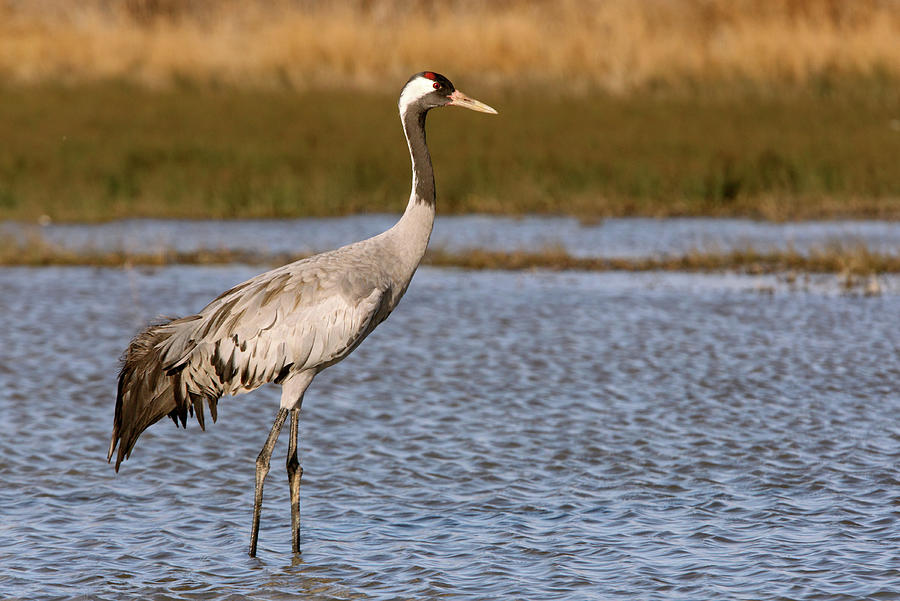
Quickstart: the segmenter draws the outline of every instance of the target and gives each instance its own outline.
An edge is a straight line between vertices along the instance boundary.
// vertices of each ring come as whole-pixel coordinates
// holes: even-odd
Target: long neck
[[[435,215],[435,193],[434,178],[431,159],[425,140],[425,112],[413,106],[401,114],[403,129],[406,136],[410,152],[412,165],[412,184],[409,202],[403,215],[397,223],[390,231],[390,236],[395,242],[396,252],[402,259],[398,267],[410,277],[424,255],[432,231]]]
[[[435,189],[432,163],[429,151],[426,144],[425,127],[426,111],[420,110],[416,107],[410,107],[401,115],[404,132],[406,136],[412,163],[412,186],[410,203],[419,202],[433,206],[435,202]]]

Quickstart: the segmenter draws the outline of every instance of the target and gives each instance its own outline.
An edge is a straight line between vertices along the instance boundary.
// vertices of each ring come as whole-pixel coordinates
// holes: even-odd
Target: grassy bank
[[[501,109],[497,118],[462,113],[434,115],[429,125],[442,213],[568,213],[592,220],[608,216],[742,216],[776,220],[839,217],[900,219],[900,3],[896,0],[586,0],[489,2],[485,0],[362,0],[338,5],[322,0],[47,0],[0,3],[0,219],[93,221],[127,217],[263,217],[339,215],[364,211],[400,211],[408,192],[408,161],[395,112],[396,93],[409,74],[427,67],[447,73],[463,89]]]
[[[453,252],[440,249],[429,250],[423,261],[425,265],[471,269],[516,270],[539,269],[589,271],[665,271],[710,272],[733,271],[755,274],[799,272],[840,274],[848,278],[874,275],[900,273],[900,256],[872,251],[862,245],[849,246],[827,245],[803,254],[794,250],[758,251],[750,247],[726,252],[697,250],[684,255],[638,258],[590,258],[576,257],[559,248],[549,248],[534,252],[512,251],[491,251],[476,249]],[[18,241],[0,241],[0,266],[48,266],[53,265],[119,267],[126,266],[211,265],[239,263],[270,267],[285,264],[307,255],[275,254],[216,249],[181,252],[163,249],[152,253],[134,253],[122,251],[67,250],[48,243],[37,234]]]
[[[743,216],[776,220],[834,217],[900,218],[900,87],[870,78],[846,81],[826,90],[802,89],[779,95],[706,90],[688,96],[677,94],[558,96],[543,89],[481,90],[459,80],[460,87],[500,109],[497,118],[448,108],[429,118],[429,139],[436,165],[440,213],[568,213],[590,220],[607,216]],[[55,220],[95,221],[127,217],[223,218],[317,216],[403,210],[409,187],[408,157],[396,114],[395,88],[384,94],[347,90],[305,92],[185,86],[162,90],[110,82],[72,86],[6,87],[0,94],[0,219],[34,220],[45,214]]]

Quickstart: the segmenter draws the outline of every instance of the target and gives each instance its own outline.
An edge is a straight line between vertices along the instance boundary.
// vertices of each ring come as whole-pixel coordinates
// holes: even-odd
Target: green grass
[[[834,217],[900,218],[900,86],[867,81],[787,93],[727,93],[699,88],[692,94],[649,94],[620,98],[602,95],[560,99],[539,90],[499,97],[466,91],[500,109],[497,117],[448,108],[429,115],[429,141],[435,161],[440,213],[571,214],[587,219],[628,215],[672,216],[677,215],[744,216],[775,220]],[[408,196],[409,166],[393,96],[341,91],[299,93],[190,87],[162,92],[114,83],[74,86],[7,87],[0,92],[0,219],[31,220],[45,214],[56,220],[93,221],[130,217],[224,218],[319,216],[402,210]]]

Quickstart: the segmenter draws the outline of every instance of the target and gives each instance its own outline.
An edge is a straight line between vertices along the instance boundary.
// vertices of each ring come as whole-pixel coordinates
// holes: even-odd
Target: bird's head
[[[414,108],[421,112],[443,106],[458,106],[486,113],[497,114],[496,110],[481,102],[467,96],[455,88],[451,81],[442,75],[428,70],[412,76],[403,89],[398,103],[401,114],[406,113],[409,109]]]

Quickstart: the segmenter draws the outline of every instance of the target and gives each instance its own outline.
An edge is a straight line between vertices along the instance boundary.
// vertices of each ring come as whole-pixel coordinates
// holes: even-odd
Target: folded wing
[[[207,404],[215,421],[217,400],[222,396],[248,392],[268,382],[279,382],[291,372],[322,369],[344,358],[390,313],[392,293],[389,279],[371,266],[356,266],[352,262],[329,260],[329,255],[318,255],[315,261],[300,261],[263,274],[226,291],[196,315],[151,326],[134,339],[123,357],[112,440],[109,452],[110,459],[118,444],[117,470],[122,458],[127,457],[141,432],[166,415],[185,426],[188,414],[195,415],[204,428],[203,403]]]

